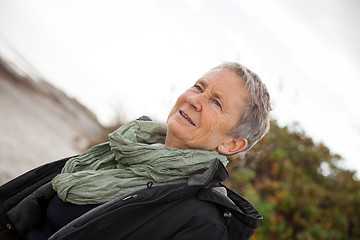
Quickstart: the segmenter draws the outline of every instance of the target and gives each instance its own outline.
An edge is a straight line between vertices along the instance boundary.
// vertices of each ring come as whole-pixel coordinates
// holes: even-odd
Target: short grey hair
[[[235,62],[225,62],[212,69],[228,69],[236,73],[244,83],[248,91],[248,96],[247,103],[241,115],[241,118],[229,134],[238,138],[245,138],[248,143],[243,151],[246,151],[253,147],[259,140],[261,140],[269,129],[270,125],[270,113],[271,109],[270,96],[265,84],[261,80],[258,75],[239,63]]]

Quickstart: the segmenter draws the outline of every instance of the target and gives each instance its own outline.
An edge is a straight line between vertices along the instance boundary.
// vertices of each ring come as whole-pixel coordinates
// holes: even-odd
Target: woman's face
[[[166,142],[166,146],[184,149],[190,148],[191,149],[217,150],[219,146],[229,144],[233,137],[228,134],[239,120],[247,99],[248,93],[246,88],[238,75],[229,69],[216,69],[208,72],[178,98],[168,117],[167,123],[168,127]]]

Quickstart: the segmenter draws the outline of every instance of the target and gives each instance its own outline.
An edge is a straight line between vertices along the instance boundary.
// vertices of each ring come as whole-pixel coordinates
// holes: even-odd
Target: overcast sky
[[[360,0],[305,0],[299,1],[277,0],[273,1],[259,0],[246,1],[184,0],[169,1],[165,0],[122,1],[110,0],[0,0],[0,36],[39,71],[44,78],[84,104],[94,112],[102,123],[107,124],[114,120],[117,114],[121,114],[123,120],[131,120],[142,115],[148,115],[156,120],[165,121],[168,113],[179,94],[189,87],[206,71],[224,61],[238,61],[258,73],[269,89],[272,98],[273,116],[283,126],[297,121],[308,135],[314,138],[316,142],[323,142],[335,153],[339,153],[345,160],[340,166],[360,170],[360,113],[358,105],[360,101],[360,27]]]

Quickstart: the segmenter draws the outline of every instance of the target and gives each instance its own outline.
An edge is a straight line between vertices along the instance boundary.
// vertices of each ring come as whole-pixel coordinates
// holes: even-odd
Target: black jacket
[[[228,175],[226,170],[218,159],[214,159],[210,168],[202,174],[193,175],[186,181],[181,181],[155,186],[144,183],[144,188],[118,198],[94,208],[77,218],[55,233],[49,239],[141,239],[249,239],[263,218],[249,202],[220,184]],[[15,179],[0,187],[0,221],[1,225],[0,236],[1,240],[16,239],[25,239],[26,234],[42,222],[48,202],[56,194],[51,185],[51,179],[60,172],[68,158],[41,166]]]

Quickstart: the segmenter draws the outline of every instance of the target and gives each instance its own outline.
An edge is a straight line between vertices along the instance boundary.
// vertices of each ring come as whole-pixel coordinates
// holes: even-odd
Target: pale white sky
[[[360,171],[360,113],[358,109],[360,84],[360,31],[357,25],[360,21],[360,2],[355,0],[308,0],[296,1],[278,0],[274,1],[258,0],[247,1],[185,0],[168,1],[164,0],[52,0],[0,0],[0,35],[41,73],[47,80],[84,104],[95,112],[101,122],[106,124],[114,120],[116,112],[121,114],[124,120],[130,120],[146,114],[159,121],[165,121],[169,111],[178,96],[206,71],[224,61],[238,61],[258,73],[268,86],[273,102],[273,116],[283,125],[298,121],[307,134],[318,142],[322,141],[334,152],[346,158],[342,166]]]

